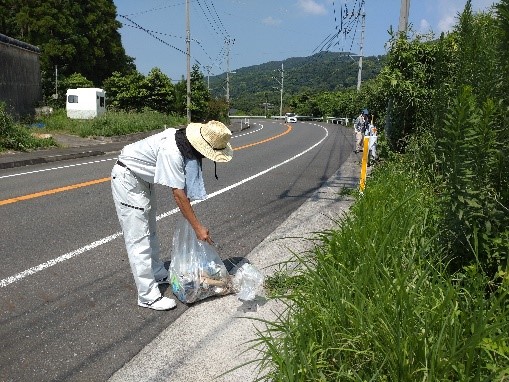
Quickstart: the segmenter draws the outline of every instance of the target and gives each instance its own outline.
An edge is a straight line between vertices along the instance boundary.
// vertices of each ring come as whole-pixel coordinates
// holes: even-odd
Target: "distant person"
[[[227,162],[231,160],[233,151],[230,144],[231,132],[222,122],[211,121],[205,124],[191,123],[184,129],[179,130],[171,128],[124,147],[112,169],[111,180],[112,193],[118,217],[123,233],[131,269],[137,289],[139,306],[157,310],[169,310],[176,306],[175,300],[161,295],[159,284],[168,283],[168,272],[160,258],[160,247],[156,232],[156,201],[154,183],[170,187],[176,203],[184,217],[188,220],[195,232],[198,239],[209,243],[213,242],[208,230],[198,219],[189,200],[205,199],[206,195],[202,174],[202,158],[207,158],[215,162]]]
[[[362,146],[364,121],[364,116],[362,112],[361,112],[359,116],[355,119],[354,126],[355,145],[354,152],[357,153],[362,150]]]
[[[363,139],[369,126],[369,119],[368,110],[364,109],[356,119],[354,123],[355,143],[355,153],[362,152],[363,150]]]
[[[370,164],[374,163],[377,159],[377,129],[374,124],[370,123],[368,131],[369,135],[368,154],[368,164]]]

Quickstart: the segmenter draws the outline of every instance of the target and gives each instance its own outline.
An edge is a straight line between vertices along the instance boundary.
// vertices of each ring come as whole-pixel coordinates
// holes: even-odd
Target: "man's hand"
[[[183,215],[189,222],[193,228],[197,237],[199,240],[208,242],[210,244],[214,243],[213,242],[208,229],[202,225],[196,216],[190,202],[185,193],[183,189],[172,188],[172,192],[177,205]]]
[[[198,239],[199,240],[209,242],[207,243],[212,244],[214,243],[211,237],[210,238],[209,230],[205,227],[201,225],[197,228],[199,229],[195,229],[195,232]]]

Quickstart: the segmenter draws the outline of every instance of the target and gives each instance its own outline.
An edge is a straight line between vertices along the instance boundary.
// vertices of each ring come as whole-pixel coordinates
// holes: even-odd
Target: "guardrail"
[[[339,124],[347,126],[350,120],[349,118],[341,117],[331,117],[333,116],[325,117],[318,117],[310,116],[296,115],[297,120],[304,121],[324,121],[328,123]],[[231,119],[239,119],[247,121],[251,118],[256,119],[266,119],[266,116],[259,116],[253,115],[247,116],[236,116],[232,115],[228,117]],[[269,118],[280,120],[280,119],[284,120],[286,116],[272,116]]]
[[[298,121],[323,121],[323,117],[305,116],[299,115],[295,115]],[[285,119],[285,116],[271,116],[272,119]]]
[[[323,121],[323,117],[308,116],[300,115],[296,115],[297,119],[297,120],[306,121]]]
[[[340,124],[347,126],[349,122],[349,118],[337,117],[326,117],[326,121],[327,123]]]
[[[268,117],[264,116],[248,115],[242,116],[232,115],[227,116],[231,119],[246,119],[252,118],[261,119],[265,119]]]

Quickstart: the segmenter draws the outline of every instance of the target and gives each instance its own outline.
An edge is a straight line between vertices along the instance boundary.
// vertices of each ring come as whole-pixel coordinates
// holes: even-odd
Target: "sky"
[[[357,60],[362,51],[363,56],[383,55],[387,52],[386,44],[390,38],[388,31],[391,27],[397,31],[402,0],[189,0],[189,21],[191,65],[198,64],[204,76],[216,75],[241,68],[294,57],[306,57],[325,50],[336,52],[352,52],[352,59]],[[185,77],[187,65],[186,52],[186,0],[114,0],[117,10],[117,18],[123,25],[120,31],[122,42],[127,54],[134,58],[137,69],[145,75],[153,68],[158,68],[175,82]],[[412,30],[422,34],[432,32],[437,36],[450,30],[456,24],[458,15],[464,8],[467,0],[410,0],[409,23]],[[472,0],[473,11],[487,11],[497,0]],[[362,10],[365,15],[365,34],[362,33]]]

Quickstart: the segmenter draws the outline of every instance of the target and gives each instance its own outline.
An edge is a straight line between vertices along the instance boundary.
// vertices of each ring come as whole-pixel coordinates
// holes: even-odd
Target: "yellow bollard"
[[[361,169],[360,186],[360,190],[361,194],[364,191],[366,179],[367,168],[368,160],[368,155],[369,139],[370,138],[365,136],[363,142],[363,151]]]

